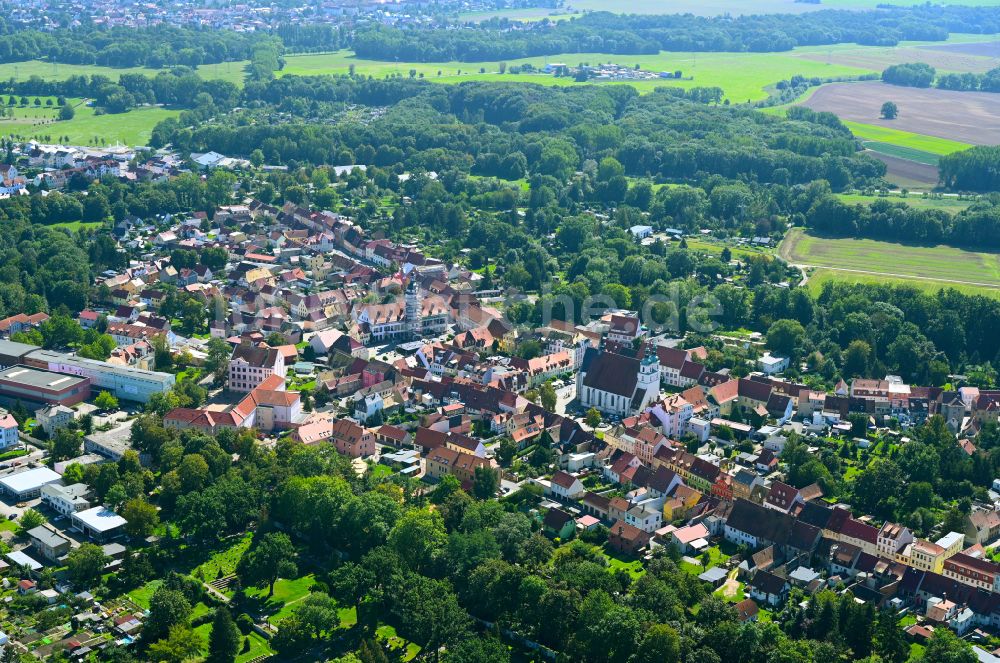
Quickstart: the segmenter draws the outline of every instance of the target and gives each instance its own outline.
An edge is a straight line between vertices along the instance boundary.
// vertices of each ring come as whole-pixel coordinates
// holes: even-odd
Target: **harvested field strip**
[[[1000,299],[1000,288],[986,288],[968,285],[927,280],[919,280],[903,277],[893,277],[835,270],[824,268],[817,268],[811,271],[806,287],[812,294],[817,295],[821,293],[825,283],[852,283],[877,285],[910,286],[928,294],[933,294],[945,289],[953,289],[968,295],[982,295],[994,298]]]
[[[780,254],[791,263],[870,275],[958,284],[982,288],[1000,289],[1000,254],[975,252],[947,246],[920,246],[866,239],[822,237],[797,229],[791,229],[780,247]]]

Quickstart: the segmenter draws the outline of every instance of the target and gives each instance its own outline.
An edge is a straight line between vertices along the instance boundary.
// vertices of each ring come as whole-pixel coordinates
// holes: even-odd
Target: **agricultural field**
[[[32,76],[37,76],[44,80],[64,80],[75,75],[103,75],[115,81],[123,74],[138,73],[153,77],[162,70],[141,67],[127,68],[117,68],[92,65],[74,65],[33,60],[30,61],[0,64],[0,79],[26,80]],[[222,79],[241,84],[244,78],[247,61],[203,65],[197,68],[197,72],[204,79]]]
[[[894,47],[875,47],[852,44],[841,44],[825,47],[818,46],[796,49],[795,53],[801,58],[854,67],[867,68],[880,71],[894,64],[921,62],[928,64],[943,72],[972,73],[983,73],[997,66],[997,59],[1000,55],[994,36],[980,35],[954,35],[946,43],[936,42],[904,42]],[[974,41],[987,38],[992,41]]]
[[[902,189],[915,190],[930,190],[935,188],[940,181],[937,155],[894,144],[862,141],[870,155],[884,163],[887,168],[885,179],[892,184]]]
[[[580,53],[557,56],[528,58],[505,61],[508,67],[529,63],[540,69],[548,62],[566,62],[570,64],[612,62],[638,66],[647,71],[682,71],[685,80],[616,81],[605,84],[629,84],[644,94],[659,86],[694,87],[721,87],[732,102],[739,103],[767,98],[766,88],[778,81],[797,75],[825,78],[858,76],[872,71],[803,59],[789,53],[716,53],[662,52],[656,55],[616,55],[603,53]],[[381,77],[388,75],[409,76],[411,71],[433,82],[454,83],[476,80],[537,83],[549,85],[580,85],[570,78],[559,78],[546,74],[499,74],[499,62],[398,63],[359,59],[346,49],[332,53],[286,56],[286,64],[280,75],[344,74],[354,65],[356,73]]]
[[[813,110],[834,112],[844,120],[975,145],[994,145],[1000,143],[1000,94],[980,92],[965,92],[892,86],[876,81],[841,83],[824,86],[816,92],[803,104]],[[887,101],[893,101],[899,106],[899,116],[894,120],[885,120],[880,117],[881,105]],[[906,146],[932,151],[917,145]]]
[[[906,131],[890,127],[845,120],[844,123],[856,136],[864,141],[898,146],[927,155],[942,156],[970,148],[973,144]],[[936,160],[929,163],[937,164]]]
[[[844,283],[901,286],[913,287],[926,294],[933,294],[945,289],[953,289],[967,295],[981,295],[1000,299],[1000,289],[984,288],[955,283],[946,283],[930,280],[919,280],[908,278],[847,272],[824,268],[816,268],[808,270],[808,279],[805,286],[812,295],[820,295],[825,283]]]
[[[869,205],[874,202],[882,200],[894,203],[900,203],[916,209],[936,209],[955,214],[967,208],[974,203],[975,199],[967,198],[935,196],[909,195],[904,196],[894,192],[883,193],[885,194],[867,195],[859,193],[841,194],[834,194],[843,202],[849,204],[862,204]]]
[[[790,263],[821,269],[819,275],[810,276],[809,285],[813,288],[821,287],[822,279],[846,280],[856,282],[873,282],[902,281],[923,287],[954,287],[961,290],[1000,297],[1000,254],[974,252],[946,246],[917,246],[867,239],[821,237],[796,228],[789,231],[779,249],[780,255]]]
[[[126,113],[97,115],[94,108],[87,106],[83,100],[68,100],[74,107],[76,114],[72,120],[64,121],[57,120],[58,106],[46,106],[47,97],[41,97],[42,106],[33,106],[34,97],[30,97],[33,103],[26,107],[17,106],[5,108],[14,116],[0,117],[0,136],[14,136],[26,139],[57,140],[61,136],[68,136],[68,144],[84,146],[93,145],[112,145],[119,143],[130,145],[146,145],[154,126],[164,119],[177,115],[180,111],[157,107],[144,107],[135,109]]]

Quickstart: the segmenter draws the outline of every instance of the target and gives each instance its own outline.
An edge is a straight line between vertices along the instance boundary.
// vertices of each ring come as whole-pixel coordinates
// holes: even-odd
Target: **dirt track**
[[[834,83],[821,87],[803,105],[818,111],[830,111],[847,120],[891,128],[973,144],[984,145],[1000,145],[1000,93],[962,92],[933,89],[922,89],[888,85],[880,82]],[[880,119],[881,105],[887,101],[894,101],[899,109],[899,117],[892,121]]]

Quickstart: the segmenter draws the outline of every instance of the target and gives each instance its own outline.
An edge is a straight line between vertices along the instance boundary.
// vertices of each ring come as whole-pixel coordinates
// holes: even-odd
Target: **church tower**
[[[405,296],[405,316],[407,335],[410,339],[418,339],[422,337],[422,301],[417,284],[416,279],[412,279],[409,284]]]
[[[658,357],[655,346],[651,343],[647,343],[640,363],[639,372],[637,380],[639,389],[643,389],[648,393],[652,392],[652,398],[656,398],[658,394],[659,380],[659,364]]]

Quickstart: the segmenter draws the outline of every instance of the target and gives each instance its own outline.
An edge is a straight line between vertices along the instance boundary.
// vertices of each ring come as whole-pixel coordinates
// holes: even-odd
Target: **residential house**
[[[754,576],[749,585],[751,598],[765,603],[773,607],[780,607],[785,603],[790,589],[789,583],[784,579],[767,571],[758,571]]]
[[[552,495],[564,500],[577,500],[585,494],[586,490],[578,478],[559,469],[552,477],[550,481],[550,491]]]
[[[551,508],[545,515],[543,519],[543,528],[546,534],[552,537],[556,537],[563,541],[570,539],[575,532],[576,526],[576,522],[572,515],[558,508]]]
[[[11,414],[6,412],[0,411],[0,449],[7,449],[20,445],[19,426],[17,422]]]
[[[339,419],[331,422],[331,438],[338,452],[352,458],[360,458],[374,455],[376,449],[375,442],[375,436],[373,432],[348,419]]]
[[[640,551],[648,545],[651,535],[627,523],[623,520],[619,520],[609,529],[608,544],[613,550],[626,555],[637,556]]]

